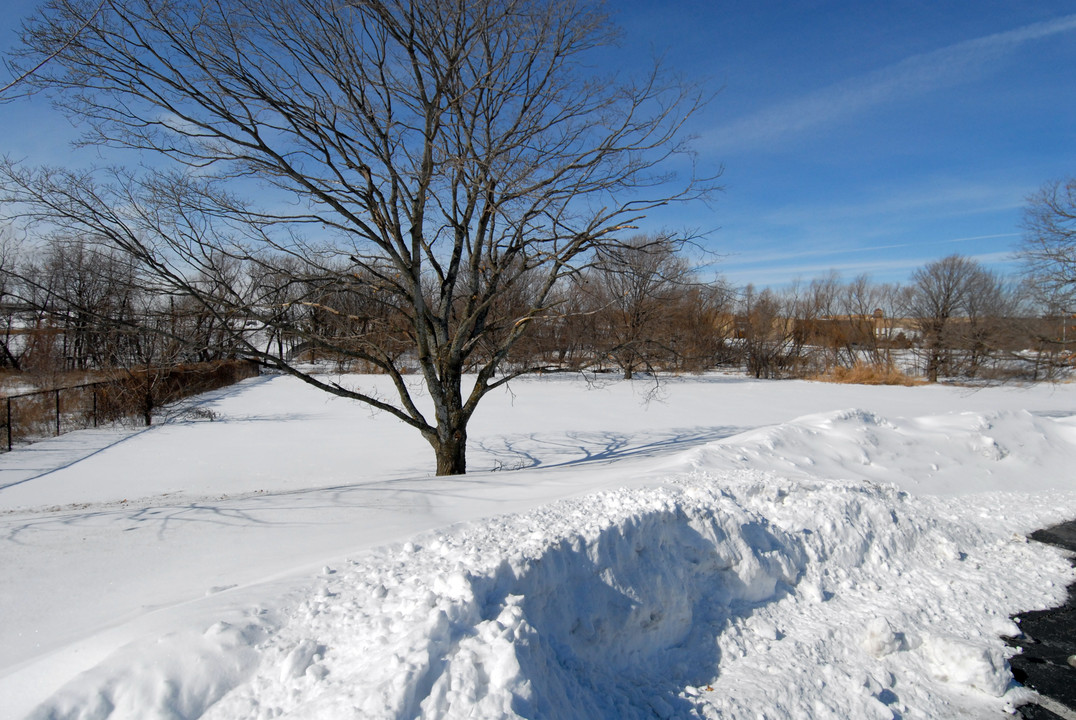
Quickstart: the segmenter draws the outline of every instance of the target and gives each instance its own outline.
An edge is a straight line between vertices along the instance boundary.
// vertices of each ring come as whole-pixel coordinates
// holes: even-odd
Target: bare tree
[[[926,363],[926,373],[929,382],[937,382],[940,374],[952,374],[954,370],[954,351],[958,349],[958,338],[966,329],[969,311],[976,296],[993,281],[978,262],[959,255],[952,255],[917,269],[912,277],[912,284],[906,289],[905,310],[919,333],[920,347]]]
[[[584,0],[374,0],[335,4],[314,0],[105,0],[53,0],[27,25],[25,65],[52,56],[29,80],[56,91],[61,105],[90,126],[86,141],[156,154],[152,173],[114,172],[107,178],[54,171],[8,170],[15,196],[42,219],[124,249],[152,275],[160,292],[192,297],[225,326],[240,314],[267,328],[277,326],[281,308],[267,295],[254,302],[249,285],[201,287],[193,277],[216,272],[215,259],[225,256],[247,267],[277,272],[296,259],[313,285],[375,298],[401,312],[409,352],[400,354],[399,335],[312,296],[302,302],[347,321],[347,333],[325,333],[287,320],[286,329],[326,353],[359,360],[390,375],[400,397],[392,401],[306,373],[245,333],[234,334],[244,352],[326,391],[368,403],[415,427],[435,450],[438,474],[464,473],[468,422],[484,394],[531,368],[504,365],[531,323],[552,313],[553,288],[657,205],[696,198],[713,189],[712,178],[700,178],[680,138],[682,124],[703,100],[697,90],[657,69],[637,83],[587,73],[586,55],[614,38],[607,16]],[[422,411],[404,377],[401,357],[420,373],[434,409]],[[677,157],[684,174],[677,180],[661,168]],[[258,205],[239,199],[257,184]],[[470,367],[476,374],[466,391],[463,374]]]
[[[688,286],[694,281],[687,262],[677,254],[681,242],[666,236],[636,235],[621,246],[602,249],[588,274],[589,280],[585,287],[595,306],[601,355],[611,358],[623,373],[624,379],[631,379],[638,370],[653,371],[657,365],[675,355],[673,344],[673,315]]]
[[[1024,215],[1024,237],[1019,253],[1027,268],[1033,284],[1039,292],[1041,300],[1059,314],[1070,314],[1076,312],[1076,177],[1063,181],[1057,181],[1046,184],[1030,199]]]
[[[44,292],[41,303],[36,309],[49,314],[51,326],[58,331],[65,370],[86,370],[92,368],[124,364],[132,345],[132,336],[127,330],[133,326],[138,291],[130,263],[116,251],[102,250],[77,238],[55,237],[50,239],[38,258],[40,266],[22,273],[27,282],[37,284]]]
[[[4,274],[12,283],[12,297],[25,317],[38,317],[37,329],[51,338],[54,356],[47,370],[91,370],[159,366],[203,358],[195,357],[207,343],[181,302],[148,291],[134,264],[122,252],[77,238],[55,235],[43,240],[38,248],[25,250]]]
[[[1030,347],[1030,337],[1026,327],[1027,323],[1017,317],[1018,299],[1015,292],[999,274],[981,268],[969,280],[969,288],[965,305],[965,320],[953,328],[954,345],[961,350],[963,363],[960,370],[969,377],[978,377],[986,366],[1000,363],[1011,364],[1016,352]]]
[[[697,372],[707,370],[731,360],[736,354],[729,342],[735,331],[735,318],[733,310],[734,292],[721,278],[708,283],[695,283],[681,288],[667,314],[669,343],[674,352],[675,370],[687,372]]]
[[[18,87],[28,87],[30,78],[63,50],[70,46],[81,32],[85,30],[104,6],[103,0],[94,12],[79,25],[70,31],[68,39],[59,45],[51,52],[40,58],[36,59],[32,65],[28,67],[13,66],[9,65],[7,69],[13,78],[0,88],[0,103],[10,101],[14,96],[10,91]]]
[[[736,334],[741,346],[744,361],[748,372],[758,379],[779,377],[798,357],[802,341],[796,335],[790,311],[797,299],[791,295],[783,297],[769,288],[758,291],[749,284],[742,291],[739,300],[736,320],[737,324]]]
[[[870,364],[881,367],[890,367],[892,363],[891,347],[893,341],[891,319],[896,313],[898,292],[896,287],[892,285],[872,283],[867,275],[859,275],[844,287],[841,301],[845,312],[850,319],[854,328],[854,335],[857,339],[858,349]]]
[[[842,363],[842,353],[849,344],[846,324],[839,316],[839,303],[841,287],[840,276],[834,270],[819,278],[814,279],[803,289],[795,285],[787,291],[788,318],[791,323],[796,347],[802,349],[808,363],[822,366],[813,368],[821,371]]]
[[[23,328],[25,303],[20,300],[20,282],[16,272],[16,263],[20,253],[19,243],[12,235],[9,227],[1,227],[0,232],[0,368],[21,369],[21,356],[25,348]]]
[[[1072,365],[1073,357],[1070,349],[1076,341],[1076,333],[1069,331],[1076,316],[1076,177],[1048,183],[1030,198],[1024,216],[1024,235],[1019,254],[1026,267],[1026,285],[1044,317],[1044,321],[1029,329],[1039,350],[1038,359],[1044,361],[1045,367],[1055,369]]]

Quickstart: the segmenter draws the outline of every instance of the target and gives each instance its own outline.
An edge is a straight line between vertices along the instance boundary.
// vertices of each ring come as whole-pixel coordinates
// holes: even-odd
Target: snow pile
[[[326,654],[327,676],[319,683],[278,689],[290,702],[279,710],[331,717],[329,710],[356,706],[364,717],[644,717],[673,704],[684,683],[704,681],[717,663],[715,639],[731,616],[789,591],[801,573],[805,558],[797,541],[718,496],[689,497],[669,489],[606,494],[429,538],[427,545],[357,564],[325,584],[330,607],[349,610],[323,613],[320,606],[304,608],[301,635],[337,638]],[[281,679],[269,669],[251,689],[222,704],[217,717],[274,717],[278,707],[250,716],[250,695],[261,699]]]
[[[801,543],[720,494],[694,487],[690,492],[667,488],[606,493],[435,535],[328,569],[307,598],[288,611],[290,618],[265,644],[256,642],[267,630],[252,623],[239,632],[225,621],[212,625],[200,642],[226,636],[217,646],[218,657],[209,663],[211,670],[230,664],[239,671],[217,674],[221,681],[245,679],[245,684],[212,708],[205,718],[338,717],[356,713],[371,718],[436,717],[643,717],[686,705],[678,695],[685,683],[704,683],[718,663],[716,638],[731,619],[792,590],[806,563]],[[194,717],[219,698],[219,686],[196,682],[155,663],[152,677],[116,663],[111,677],[80,677],[33,716],[45,718]],[[241,678],[247,654],[257,644],[263,659],[253,679]],[[153,657],[155,648],[127,648],[119,655]],[[230,642],[237,634],[251,636],[252,644],[236,648]]]
[[[710,692],[702,694],[704,717],[754,717],[758,707],[766,707],[766,717],[979,718],[1004,710],[1027,696],[1014,684],[1004,658],[1007,650],[999,637],[1020,632],[1007,616],[1017,607],[1047,605],[1063,597],[1064,587],[1050,578],[1074,576],[1059,553],[1044,553],[1016,530],[1042,510],[1031,497],[1014,494],[987,494],[977,498],[916,498],[888,486],[768,477],[731,483],[732,491],[746,508],[765,513],[770,522],[788,532],[799,529],[809,564],[792,597],[756,608],[744,628],[732,627],[718,639],[724,653]],[[1074,499],[1071,493],[1056,495],[1057,509],[1072,514]]]
[[[221,423],[181,423],[145,432],[49,474],[23,474],[0,490],[2,556],[21,593],[0,586],[0,609],[22,619],[48,608],[40,639],[0,626],[0,715],[37,720],[179,720],[389,718],[979,718],[1002,714],[1028,695],[1011,680],[1002,635],[1019,633],[1009,614],[1058,602],[1074,573],[1062,554],[1023,537],[1033,529],[1076,516],[1076,491],[1070,479],[1076,452],[1071,390],[961,394],[941,389],[820,388],[805,383],[717,383],[671,382],[668,403],[646,416],[625,384],[580,401],[580,387],[567,382],[520,384],[510,407],[497,408],[476,427],[476,464],[510,463],[512,453],[525,453],[529,469],[438,479],[405,475],[416,457],[398,449],[395,430],[366,416],[376,442],[356,447],[343,437],[367,432],[349,406],[300,395],[294,384],[254,383],[215,405]],[[168,457],[170,465],[144,485],[159,495],[129,503],[126,499],[143,479],[129,471],[131,458]],[[397,467],[391,478],[325,486],[350,473],[365,453],[371,456],[360,472]],[[208,428],[221,425],[230,444],[200,455],[190,452],[191,440],[209,442]],[[184,474],[198,475],[191,487],[215,487],[219,497],[171,494]],[[309,404],[282,416],[273,394],[282,388]],[[803,406],[823,406],[833,392],[852,407],[802,415]],[[54,592],[63,583],[95,589],[85,597]],[[62,626],[76,610],[89,626],[77,633]],[[332,442],[319,445],[317,433],[334,428]],[[62,505],[74,493],[90,506]],[[305,477],[296,470],[318,456]],[[261,444],[288,436],[285,446]]]
[[[956,695],[977,712],[1005,707],[1001,696],[1017,697],[998,635],[1017,632],[1006,613],[1055,596],[1022,572],[1007,576],[998,569],[1043,563],[1024,539],[1003,528],[983,531],[954,504],[946,509],[953,519],[940,522],[936,505],[917,501],[892,487],[847,483],[794,481],[751,472],[678,477],[670,487],[607,492],[431,534],[324,569],[311,588],[278,618],[253,607],[238,625],[217,621],[182,656],[193,672],[163,662],[159,646],[125,648],[103,669],[77,679],[30,717],[55,719],[140,718],[595,718],[754,717],[754,707],[773,706],[777,717],[896,717],[959,716],[948,707]],[[1033,572],[1065,572],[1058,558]],[[196,651],[213,643],[215,654]]]
[[[932,494],[958,494],[1012,489],[1016,469],[1040,471],[1044,482],[1065,486],[1069,477],[1068,469],[1076,462],[1076,426],[1050,418],[1038,417],[1024,410],[983,413],[970,412],[908,419],[890,419],[859,408],[804,416],[782,424],[752,430],[702,447],[688,455],[696,467],[747,467],[795,477],[853,478],[897,485],[912,491],[926,490]]]
[[[238,627],[224,621],[213,624],[202,634],[184,631],[167,634],[150,642],[140,642],[120,649],[99,665],[84,673],[30,714],[29,718],[102,720],[106,718],[158,718],[170,720],[201,717],[206,710],[251,675],[260,662],[260,653],[255,649],[267,636],[265,622],[248,622]]]

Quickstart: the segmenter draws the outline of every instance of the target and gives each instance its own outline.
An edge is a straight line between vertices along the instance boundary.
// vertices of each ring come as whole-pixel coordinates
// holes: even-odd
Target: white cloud
[[[1018,183],[996,183],[958,178],[937,178],[900,185],[882,185],[861,190],[860,197],[822,203],[801,202],[787,205],[765,215],[765,221],[773,225],[814,227],[825,226],[831,230],[835,227],[852,228],[860,225],[866,220],[873,225],[883,218],[937,218],[968,216],[1016,209],[1025,206],[1027,194],[1033,189]]]
[[[876,282],[906,282],[914,271],[951,253],[930,254],[921,252],[913,256],[889,257],[867,260],[862,259],[845,261],[804,263],[800,262],[789,262],[790,256],[781,256],[778,262],[738,263],[736,258],[729,258],[728,262],[719,266],[720,275],[734,285],[753,284],[757,287],[779,287],[823,277],[831,272],[837,272],[845,281],[866,273]],[[962,254],[988,268],[1005,272],[1010,271],[1014,261],[1011,252],[997,252]]]
[[[998,58],[1028,42],[1076,30],[1076,13],[962,42],[933,51],[912,56],[894,64],[776,105],[716,128],[706,134],[705,142],[711,149],[725,151],[755,149],[840,121],[869,109],[935,89],[954,86],[980,73],[987,61]]]
[[[1019,237],[1022,233],[1013,232],[1009,233],[1004,233],[957,238],[949,239],[941,242],[952,243],[958,243],[974,241],[986,240],[1004,238]]]

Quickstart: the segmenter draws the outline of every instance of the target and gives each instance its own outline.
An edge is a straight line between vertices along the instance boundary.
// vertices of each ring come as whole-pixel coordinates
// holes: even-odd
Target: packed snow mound
[[[117,651],[103,663],[87,671],[29,715],[28,720],[58,720],[65,718],[84,720],[104,720],[108,718],[157,718],[164,720],[182,720],[201,717],[206,710],[254,672],[261,657],[255,647],[266,639],[267,624],[263,621],[254,620],[240,623],[218,622],[201,633],[184,630],[165,635],[150,643],[137,643]]]
[[[1005,411],[986,414],[969,412],[905,419],[889,419],[865,410],[853,409],[805,416],[783,424],[760,428],[707,444],[687,454],[689,464],[696,469],[742,467],[765,470],[784,475],[858,479],[897,484],[907,490],[925,490],[936,495],[1011,489],[1012,470],[1023,467],[1029,471],[1038,468],[1047,483],[1052,476],[1058,488],[1068,482],[1068,469],[1076,460],[1076,430],[1070,422],[1037,416],[1025,411]]]
[[[29,451],[5,490],[4,553],[12,593],[4,594],[0,715],[44,719],[477,718],[969,718],[999,717],[1027,694],[1012,682],[1001,636],[1019,633],[1011,613],[1057,604],[1076,575],[1061,552],[1025,540],[1024,533],[1076,516],[1076,420],[1071,415],[1073,389],[856,388],[805,383],[670,381],[670,400],[643,407],[629,383],[602,389],[600,403],[569,381],[527,381],[475,427],[480,467],[523,467],[527,470],[433,479],[417,472],[420,438],[394,434],[393,426],[284,380],[258,384],[221,401],[221,422],[163,425],[41,476],[40,455]],[[77,596],[56,593],[57,581],[86,590]],[[144,478],[147,457],[168,471]]]
[[[985,543],[1006,563],[1028,562],[1026,542],[1011,535],[986,541],[974,523],[940,522],[937,507],[925,507],[893,487],[829,481],[797,481],[751,472],[678,476],[666,487],[605,492],[437,532],[325,568],[311,586],[275,614],[256,607],[223,618],[192,638],[170,637],[146,647],[130,646],[71,683],[31,714],[35,720],[305,718],[556,718],[751,717],[760,703],[778,699],[779,716],[899,717],[906,697],[917,707],[945,707],[952,692],[979,693],[986,699],[1013,692],[998,634],[1015,629],[1002,614],[984,624],[980,607],[961,618],[961,598],[974,588],[977,606],[1045,592],[1017,587],[1028,578],[995,578],[996,564],[968,563],[969,554]],[[788,677],[821,665],[829,675],[825,682],[793,684]],[[949,609],[913,601],[927,582]],[[909,667],[931,681],[903,687],[897,679]],[[1000,597],[982,598],[986,581]]]
[[[706,682],[719,662],[718,636],[732,620],[793,591],[807,560],[798,538],[773,527],[719,494],[663,490],[611,492],[430,537],[392,552],[357,561],[329,576],[317,601],[304,604],[268,653],[284,659],[267,663],[251,684],[234,692],[206,716],[214,718],[333,717],[352,707],[365,718],[500,718],[511,717],[646,718],[692,707],[680,694],[685,685]],[[337,640],[317,656],[316,672],[291,673],[291,647],[318,645],[328,636]]]

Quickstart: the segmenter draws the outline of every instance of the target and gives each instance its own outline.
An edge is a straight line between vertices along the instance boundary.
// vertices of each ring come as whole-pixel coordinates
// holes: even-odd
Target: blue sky
[[[878,281],[904,281],[916,267],[953,253],[965,254],[1004,272],[1014,268],[1009,255],[1018,241],[1025,198],[1046,181],[1076,174],[1076,4],[1069,0],[906,0],[708,2],[701,0],[659,3],[630,0],[610,5],[623,30],[623,51],[642,57],[661,52],[671,66],[721,92],[691,123],[702,163],[722,167],[725,190],[712,204],[676,208],[653,218],[653,227],[708,229],[707,244],[721,258],[715,269],[736,284],[777,285],[839,271],[846,279],[865,272]],[[64,143],[73,135],[67,121],[38,101],[0,105],[0,152],[39,161],[62,162],[74,156]],[[0,44],[6,45],[19,18],[35,5],[31,0],[9,0],[0,28]],[[96,151],[81,155],[88,163]]]
[[[847,278],[866,272],[877,281],[903,281],[918,266],[953,253],[965,254],[1004,272],[1014,268],[1009,255],[1018,241],[1025,198],[1047,180],[1076,174],[1076,3],[995,0],[850,2],[756,0],[742,3],[678,2],[676,13],[656,3],[632,2],[619,11],[627,45],[640,45],[648,40],[689,76],[706,76],[721,92],[694,125],[703,162],[724,164],[724,192],[710,208],[681,208],[662,220],[713,230],[708,244],[723,257],[718,269],[735,283],[778,284],[817,277],[834,268]]]

